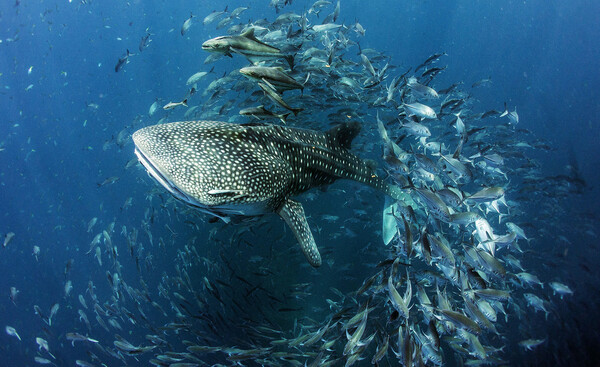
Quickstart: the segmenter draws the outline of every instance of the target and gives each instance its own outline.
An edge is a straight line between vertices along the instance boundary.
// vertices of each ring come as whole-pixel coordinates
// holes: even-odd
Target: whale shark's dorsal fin
[[[299,202],[289,199],[287,199],[283,206],[276,212],[281,216],[291,229],[300,245],[303,252],[310,264],[315,267],[319,267],[321,264],[321,257],[308,224],[303,207]]]
[[[348,122],[337,125],[328,130],[327,133],[331,139],[331,143],[335,146],[336,145],[346,149],[350,149],[353,140],[359,133],[361,129],[361,123],[353,121],[352,122]]]

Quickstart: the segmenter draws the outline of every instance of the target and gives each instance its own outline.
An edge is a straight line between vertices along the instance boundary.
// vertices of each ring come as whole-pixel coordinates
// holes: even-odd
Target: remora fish
[[[296,116],[299,112],[303,111],[303,108],[294,108],[288,105],[279,94],[274,87],[269,84],[266,84],[259,81],[258,85],[263,91],[265,95],[275,103],[288,110],[292,112]]]
[[[387,184],[374,174],[368,164],[348,150],[352,141],[360,131],[360,123],[350,122],[339,125],[325,132],[263,124],[238,124],[210,121],[184,121],[150,126],[136,131],[132,137],[135,144],[135,154],[151,175],[175,197],[194,207],[228,221],[224,216],[255,216],[273,212],[279,214],[292,230],[310,264],[316,267],[321,266],[321,258],[306,219],[302,205],[290,198],[313,187],[331,183],[338,179],[351,179],[373,187],[400,201],[405,195],[399,187]]]
[[[233,36],[222,36],[207,40],[202,45],[202,49],[211,52],[223,54],[232,58],[232,52],[241,54],[254,64],[265,60],[277,58],[286,58],[291,67],[293,67],[293,57],[282,54],[279,49],[262,42],[255,37],[254,32],[254,28],[250,28],[239,35]]]
[[[274,117],[279,118],[285,125],[288,115],[289,117],[290,113],[282,114],[276,114],[268,110],[262,105],[259,106],[246,108],[239,111],[240,115],[248,116],[252,116],[258,119],[266,118],[270,117]]]
[[[275,87],[280,92],[293,89],[299,89],[303,90],[304,86],[298,82],[284,71],[285,70],[281,67],[250,66],[252,67],[245,67],[240,69],[239,72],[249,78],[261,81],[265,80]]]

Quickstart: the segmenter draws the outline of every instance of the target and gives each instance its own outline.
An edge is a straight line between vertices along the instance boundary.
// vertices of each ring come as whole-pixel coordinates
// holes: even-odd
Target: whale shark
[[[133,134],[136,156],[151,176],[175,197],[193,207],[229,222],[232,217],[247,216],[258,216],[270,213],[277,213],[291,229],[309,263],[315,267],[320,267],[322,260],[306,218],[302,204],[294,200],[294,196],[312,188],[330,184],[339,179],[349,179],[368,185],[397,200],[402,200],[404,193],[399,187],[385,182],[375,174],[375,166],[370,162],[362,159],[350,152],[351,143],[362,128],[358,122],[347,122],[336,126],[327,131],[319,131],[260,123],[241,124],[213,121],[182,121],[144,127]]]

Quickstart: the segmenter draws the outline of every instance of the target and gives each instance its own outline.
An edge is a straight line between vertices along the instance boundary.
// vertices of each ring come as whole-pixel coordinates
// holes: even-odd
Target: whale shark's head
[[[274,209],[268,207],[278,195],[286,181],[284,177],[279,177],[271,172],[276,165],[271,156],[260,154],[261,148],[257,142],[248,139],[248,134],[243,126],[219,122],[203,121],[186,121],[145,127],[135,132],[132,137],[135,144],[135,154],[151,176],[177,198],[192,206],[202,209],[220,217],[230,214],[245,215],[258,215]]]
[[[193,148],[196,144],[189,145],[191,136],[173,128],[172,124],[166,124],[146,127],[135,132],[132,137],[135,144],[135,153],[139,160],[146,169],[148,173],[177,198],[191,205],[198,206],[209,206],[211,202],[204,188],[205,176],[208,172],[201,168],[207,165],[207,157],[195,152]]]

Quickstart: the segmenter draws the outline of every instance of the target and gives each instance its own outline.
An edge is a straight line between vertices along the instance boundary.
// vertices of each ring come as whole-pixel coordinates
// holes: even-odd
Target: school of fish
[[[91,237],[79,252],[90,258],[106,280],[91,276],[89,281],[70,277],[74,258],[65,263],[63,292],[52,305],[33,305],[32,312],[40,321],[40,335],[26,336],[8,324],[4,331],[16,342],[35,341],[38,346],[33,361],[38,364],[90,366],[114,365],[195,366],[380,366],[507,365],[506,348],[536,349],[550,340],[529,325],[528,318],[540,312],[545,319],[553,318],[553,306],[574,293],[562,279],[541,277],[522,266],[525,254],[540,251],[528,230],[534,231],[524,205],[533,200],[538,182],[553,183],[566,198],[585,185],[576,174],[544,178],[536,176],[537,164],[527,151],[551,149],[520,126],[516,107],[486,109],[479,105],[476,92],[492,83],[486,79],[467,87],[461,82],[442,86],[436,78],[450,66],[440,66],[446,53],[433,54],[417,66],[405,68],[393,64],[387,54],[360,46],[367,33],[360,23],[338,23],[342,2],[318,0],[302,14],[282,12],[292,0],[270,0],[270,21],[242,19],[246,6],[209,13],[201,22],[194,11],[182,23],[180,34],[202,44],[206,63],[244,64],[220,76],[208,67],[182,79],[182,96],[158,96],[145,114],[105,144],[105,150],[114,144],[133,154],[129,137],[133,132],[140,165],[134,156],[125,166],[146,192],[146,203],[127,198],[121,210],[142,206],[146,213],[138,226],[94,216],[80,228]],[[206,188],[208,200],[219,198],[219,208],[205,206],[183,185],[194,180],[189,159],[166,170],[158,171],[158,143],[175,134],[188,134],[169,146],[198,156],[194,139],[212,127],[219,127],[219,138],[236,137],[220,155],[244,151],[244,163],[216,158],[203,175],[219,175],[219,183],[235,177],[239,171],[255,174],[247,160],[252,151],[262,158],[276,150],[275,144],[294,143],[291,161],[298,160],[298,185],[269,201],[264,210],[230,221],[229,214],[244,214],[243,210],[222,203],[251,202],[264,188],[256,175],[250,188],[233,186]],[[139,54],[126,53],[117,60],[115,73],[133,67],[153,38],[148,29],[140,41]],[[205,40],[193,39],[193,28],[214,24],[221,36]],[[60,348],[78,348],[86,354],[73,362],[61,357]],[[320,199],[345,203],[324,213],[315,210]],[[247,136],[268,148],[244,150]],[[4,236],[3,248],[13,246],[19,236],[11,232]],[[97,185],[101,191],[120,180],[113,175]],[[508,332],[520,335],[519,343],[506,347]],[[19,288],[10,289],[10,301],[20,304]],[[278,213],[293,231],[290,235],[285,228],[270,212]],[[184,122],[173,124],[172,113],[183,113]],[[37,262],[44,261],[36,244],[32,254]],[[71,329],[58,328],[67,313]],[[268,157],[274,172],[260,171],[275,176],[277,160]],[[338,179],[351,179],[357,182],[330,185]],[[181,171],[185,180],[168,179]],[[144,174],[147,169],[162,187]],[[323,192],[305,190],[323,185]],[[217,149],[218,143],[208,141],[205,145]],[[349,250],[335,244],[344,241]]]

